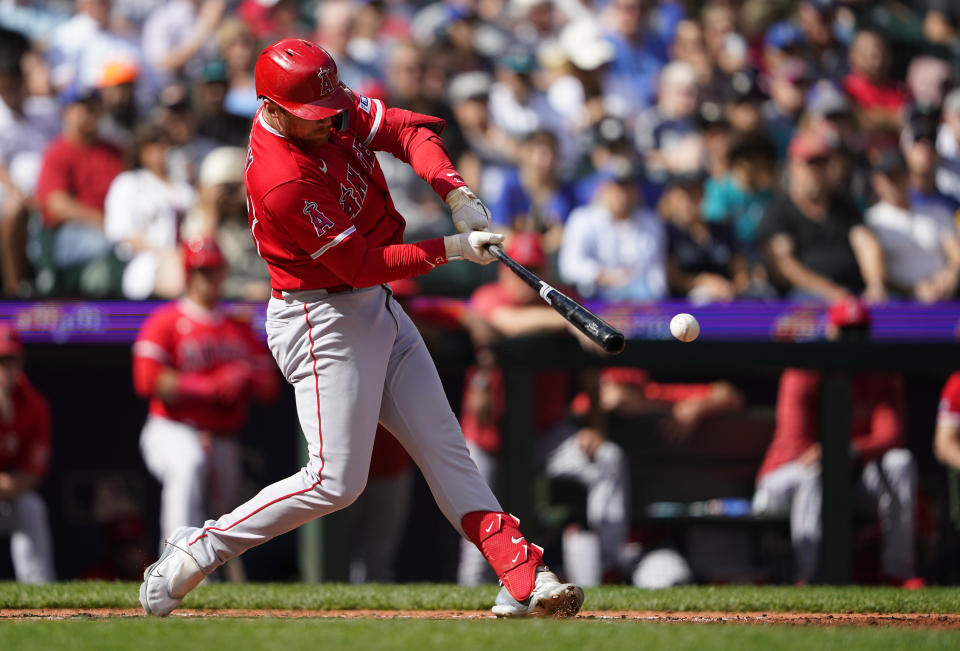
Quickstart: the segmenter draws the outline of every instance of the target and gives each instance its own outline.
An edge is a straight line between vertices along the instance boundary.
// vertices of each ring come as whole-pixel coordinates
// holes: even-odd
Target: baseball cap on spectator
[[[798,47],[805,45],[805,36],[802,30],[798,26],[791,22],[787,21],[784,21],[773,24],[765,33],[764,42],[765,47],[782,50]]]
[[[19,337],[14,329],[9,325],[5,323],[0,324],[0,357],[21,356],[23,353],[23,348]]]
[[[797,160],[810,161],[817,158],[822,158],[827,156],[833,152],[835,145],[823,135],[816,131],[808,129],[797,133],[792,139],[788,147],[788,159]]]
[[[759,102],[765,99],[765,95],[758,83],[755,75],[752,71],[746,70],[741,70],[734,73],[729,77],[724,87],[724,100],[728,103],[736,103]]]
[[[611,61],[615,58],[615,51],[612,43],[605,38],[598,24],[591,20],[576,20],[564,27],[559,36],[559,45],[567,59],[577,68],[586,71],[592,71]]]
[[[730,165],[741,159],[760,158],[770,161],[771,166],[776,158],[776,145],[768,134],[762,129],[739,134],[732,139],[727,151],[727,160]]]
[[[522,265],[529,268],[539,268],[544,266],[546,261],[540,236],[538,234],[529,232],[517,232],[508,240],[505,251],[508,255]]]
[[[837,0],[804,0],[804,3],[812,7],[820,13],[825,14],[835,11],[838,4]]]
[[[240,183],[243,181],[243,172],[246,152],[241,148],[237,147],[222,146],[214,149],[205,156],[201,164],[198,177],[199,185],[214,185]]]
[[[870,326],[871,319],[868,307],[862,300],[854,296],[847,296],[835,302],[829,307],[827,315],[827,323],[837,328],[866,328]]]
[[[643,175],[643,169],[639,162],[630,158],[622,156],[614,156],[597,172],[600,182],[626,183],[638,180]]]
[[[139,68],[135,63],[124,60],[115,60],[107,63],[103,68],[97,81],[97,88],[105,88],[125,84],[134,83],[138,79],[139,73]]]
[[[607,115],[591,127],[591,142],[593,146],[615,146],[629,143],[630,138],[625,125],[620,119]]]
[[[498,59],[498,67],[510,70],[519,75],[530,75],[535,69],[537,64],[536,60],[529,52],[522,48],[511,48]]]
[[[907,164],[905,159],[901,152],[896,148],[887,148],[880,152],[876,162],[873,167],[874,171],[889,176],[894,176],[900,174],[905,174],[907,171]]]
[[[487,73],[479,71],[472,71],[458,74],[451,79],[448,90],[448,95],[451,103],[455,104],[474,99],[484,99],[489,96],[490,88],[493,80],[491,76]]]
[[[226,83],[228,79],[226,63],[221,60],[216,59],[205,62],[200,72],[200,80],[204,83]]]
[[[664,192],[668,191],[675,188],[692,189],[701,189],[706,178],[705,174],[700,171],[691,171],[687,172],[670,173],[665,181]]]
[[[71,84],[61,93],[60,98],[61,103],[65,106],[73,104],[93,102],[100,100],[99,92],[95,88],[75,82]]]
[[[904,137],[908,143],[913,143],[922,140],[927,140],[931,142],[936,142],[940,119],[940,112],[931,107],[921,107],[917,106],[912,108],[909,113],[907,128],[904,131]]]
[[[708,100],[701,103],[696,117],[700,130],[705,131],[713,129],[727,130],[730,126],[721,105],[714,101]]]
[[[827,118],[835,116],[847,116],[852,114],[852,106],[846,94],[832,82],[827,80],[820,80],[809,89],[806,98],[806,111],[808,115],[823,118]]]

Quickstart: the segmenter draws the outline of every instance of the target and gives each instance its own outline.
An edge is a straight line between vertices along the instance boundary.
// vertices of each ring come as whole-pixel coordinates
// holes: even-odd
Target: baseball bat
[[[499,245],[489,245],[488,249],[497,259],[539,293],[540,297],[562,316],[595,343],[608,353],[615,354],[622,352],[625,346],[625,336],[616,329],[578,303],[551,286],[506,254]]]

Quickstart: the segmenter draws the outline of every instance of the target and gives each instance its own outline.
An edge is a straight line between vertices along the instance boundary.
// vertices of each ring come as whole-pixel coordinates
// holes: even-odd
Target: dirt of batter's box
[[[666,623],[714,623],[807,626],[846,626],[951,629],[960,630],[960,613],[942,614],[910,613],[798,613],[762,612],[737,613],[729,612],[617,611],[584,611],[578,615],[578,619],[598,621],[636,621]],[[259,617],[292,618],[386,619],[496,619],[489,611],[453,610],[263,610],[241,609],[203,610],[183,609],[175,611],[171,617],[212,618],[246,618]],[[96,618],[100,619],[144,616],[142,610],[110,608],[85,609],[37,608],[33,609],[0,609],[0,619],[48,619],[52,620]]]

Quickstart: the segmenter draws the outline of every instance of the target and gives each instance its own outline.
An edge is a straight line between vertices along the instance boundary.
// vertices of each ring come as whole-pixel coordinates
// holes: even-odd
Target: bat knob
[[[614,332],[605,337],[602,342],[602,346],[605,351],[610,354],[618,354],[624,350],[625,346],[625,338],[623,334],[619,332]]]

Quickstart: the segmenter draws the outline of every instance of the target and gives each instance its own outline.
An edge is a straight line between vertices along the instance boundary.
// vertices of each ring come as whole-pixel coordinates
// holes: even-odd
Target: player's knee
[[[344,508],[350,505],[358,499],[365,489],[368,477],[364,476],[359,478],[352,478],[344,481],[343,487],[335,498],[335,506],[338,508]]]
[[[881,466],[885,474],[889,477],[908,477],[915,474],[915,462],[912,454],[908,449],[898,448],[887,451],[883,456],[881,460]]]

